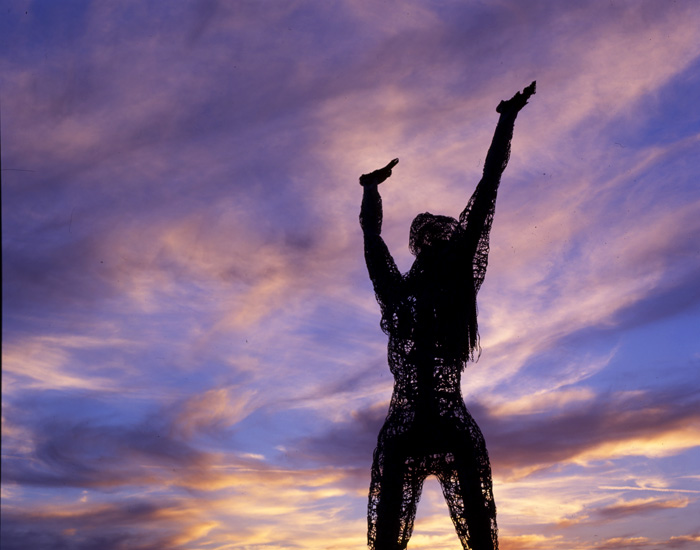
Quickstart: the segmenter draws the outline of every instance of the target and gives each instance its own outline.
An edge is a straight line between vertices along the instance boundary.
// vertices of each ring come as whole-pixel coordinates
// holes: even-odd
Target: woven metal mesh
[[[534,84],[508,102],[502,102],[497,109],[501,115],[485,162],[483,177],[459,219],[425,213],[417,216],[410,229],[410,249],[417,256],[408,274],[400,273],[381,236],[382,204],[377,185],[389,177],[398,160],[394,160],[385,168],[363,176],[360,181],[364,188],[360,219],[363,231],[366,263],[382,313],[381,327],[388,336],[388,363],[394,378],[394,389],[387,418],[380,432],[374,456],[368,508],[368,540],[371,550],[404,549],[409,540],[423,483],[427,476],[435,475],[439,480],[461,543],[465,549],[494,549],[498,547],[496,517],[489,458],[481,431],[465,406],[461,391],[461,375],[469,360],[479,354],[476,296],[486,274],[490,232],[500,178],[508,162],[514,123],[518,112],[534,92]]]

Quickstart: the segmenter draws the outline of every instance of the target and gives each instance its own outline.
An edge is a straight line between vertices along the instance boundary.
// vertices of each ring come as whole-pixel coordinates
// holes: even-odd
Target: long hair
[[[476,293],[471,258],[467,258],[456,246],[457,239],[451,239],[462,229],[456,219],[448,216],[436,215],[426,212],[416,216],[411,225],[409,240],[409,249],[417,257],[411,269],[405,276],[407,299],[402,305],[404,316],[409,308],[415,323],[413,328],[419,332],[412,335],[412,340],[424,338],[435,343],[444,360],[460,362],[464,368],[469,360],[476,361],[480,354],[477,316]]]

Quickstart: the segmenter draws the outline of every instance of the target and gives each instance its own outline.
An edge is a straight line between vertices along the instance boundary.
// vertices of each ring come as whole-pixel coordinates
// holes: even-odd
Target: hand
[[[398,158],[391,160],[385,167],[374,171],[368,174],[365,174],[360,177],[360,183],[362,186],[374,184],[378,185],[384,181],[391,176],[392,172],[392,168],[398,164],[399,160]]]
[[[527,100],[536,93],[536,81],[533,82],[521,92],[517,92],[510,100],[500,102],[496,109],[497,113],[506,114],[511,113],[516,114],[527,104]]]

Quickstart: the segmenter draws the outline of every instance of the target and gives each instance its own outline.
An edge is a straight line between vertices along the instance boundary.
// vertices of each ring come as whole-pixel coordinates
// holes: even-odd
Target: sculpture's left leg
[[[459,538],[465,550],[497,550],[498,546],[495,502],[493,498],[490,466],[478,457],[478,448],[476,453],[471,452],[451,453],[446,457],[446,466],[438,476]]]

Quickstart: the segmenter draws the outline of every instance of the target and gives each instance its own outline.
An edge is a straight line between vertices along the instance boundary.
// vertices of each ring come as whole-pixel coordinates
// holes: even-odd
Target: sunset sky
[[[496,105],[536,79],[537,93],[517,119],[511,160],[502,180],[492,233],[489,269],[478,299],[482,354],[463,374],[464,400],[484,433],[492,464],[502,550],[695,549],[700,543],[700,3],[694,0],[391,0],[0,1],[0,97],[2,173],[2,549],[155,550],[360,550],[366,547],[366,508],[372,453],[393,388],[379,312],[365,267],[358,218],[361,195],[358,176],[401,158],[384,186],[384,236],[402,272],[412,265],[407,245],[410,220],[421,211],[457,216],[476,187],[497,118]],[[457,550],[458,542],[436,479],[427,480],[409,549]]]

